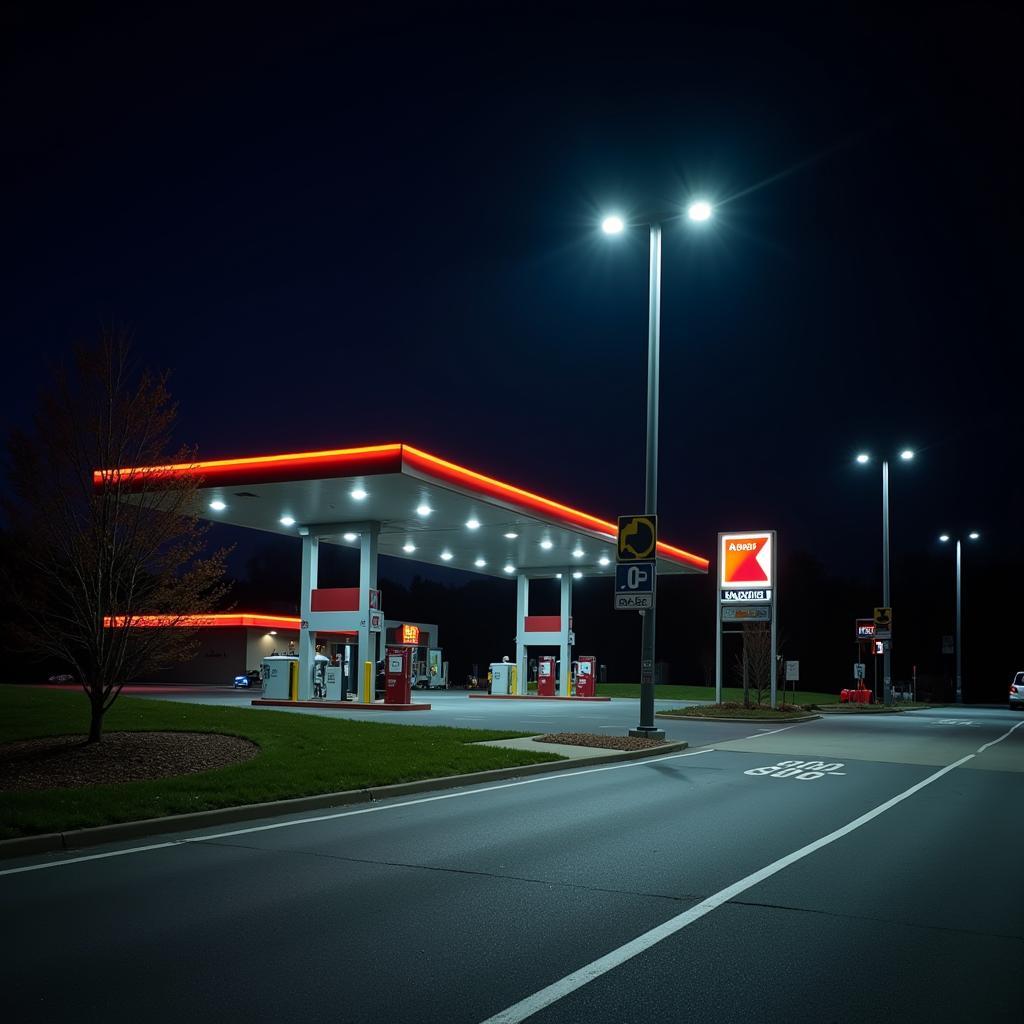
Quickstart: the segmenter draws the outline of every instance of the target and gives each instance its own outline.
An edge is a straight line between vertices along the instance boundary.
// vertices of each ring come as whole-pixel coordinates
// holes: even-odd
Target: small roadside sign
[[[874,610],[874,622],[877,628],[882,629],[891,629],[892,611],[891,607],[876,607]]]
[[[765,605],[742,605],[736,606],[722,605],[722,622],[763,621],[771,621],[772,607],[769,603]]]
[[[954,637],[950,635],[943,635],[942,640],[942,654],[955,654]]]
[[[859,680],[865,679],[865,663],[854,663],[854,679]]]
[[[785,682],[795,682],[799,681],[799,661],[785,661]]]
[[[615,610],[647,610],[655,607],[655,591],[656,571],[654,561],[634,561],[616,565],[616,582],[614,604]]]
[[[634,562],[650,560],[656,558],[657,534],[657,515],[631,515],[618,517],[618,532],[616,552],[617,562]]]
[[[855,619],[855,634],[857,639],[874,639],[877,628],[873,619]]]

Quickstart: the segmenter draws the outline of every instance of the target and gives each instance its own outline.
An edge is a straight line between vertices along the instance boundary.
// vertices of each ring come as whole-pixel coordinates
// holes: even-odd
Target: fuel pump
[[[412,648],[405,646],[388,646],[386,652],[386,666],[384,703],[389,704],[411,704],[411,694]]]
[[[578,656],[577,673],[575,679],[575,692],[577,697],[591,697],[596,696],[596,672],[597,660],[595,656]]]
[[[538,661],[538,681],[537,690],[538,696],[555,696],[556,673],[555,668],[556,659],[552,656],[539,656]]]

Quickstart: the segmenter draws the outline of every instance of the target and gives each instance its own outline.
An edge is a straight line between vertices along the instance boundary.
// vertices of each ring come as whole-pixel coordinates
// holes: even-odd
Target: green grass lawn
[[[657,685],[655,689],[655,698],[661,700],[683,700],[715,701],[715,687],[701,686]],[[639,684],[599,683],[597,687],[597,694],[601,696],[639,698]],[[794,693],[787,691],[786,702],[800,704],[836,702],[839,695],[808,691],[798,691]],[[743,688],[723,687],[723,701],[743,701]],[[778,692],[780,702],[782,698],[781,687]]]
[[[223,708],[121,696],[105,717],[105,731],[165,731],[215,732],[246,737],[259,745],[262,753],[251,761],[217,770],[150,781],[70,789],[0,793],[0,838],[65,830],[194,811],[368,787],[561,759],[550,753],[472,746],[475,741],[518,736],[524,733],[398,725],[253,709]],[[88,704],[83,694],[5,685],[0,686],[0,743],[51,735],[86,734],[88,726]]]

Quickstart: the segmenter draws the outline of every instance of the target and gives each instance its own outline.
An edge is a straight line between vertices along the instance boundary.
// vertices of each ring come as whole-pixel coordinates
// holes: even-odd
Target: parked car
[[[1024,707],[1024,671],[1017,672],[1009,688],[1009,696],[1008,705],[1010,709],[1014,709]]]

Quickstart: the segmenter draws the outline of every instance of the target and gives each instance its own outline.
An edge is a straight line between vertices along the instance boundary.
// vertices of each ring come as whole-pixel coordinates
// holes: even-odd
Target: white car
[[[1010,709],[1024,707],[1024,672],[1017,672],[1011,684],[1009,690],[1009,699],[1008,701]]]

